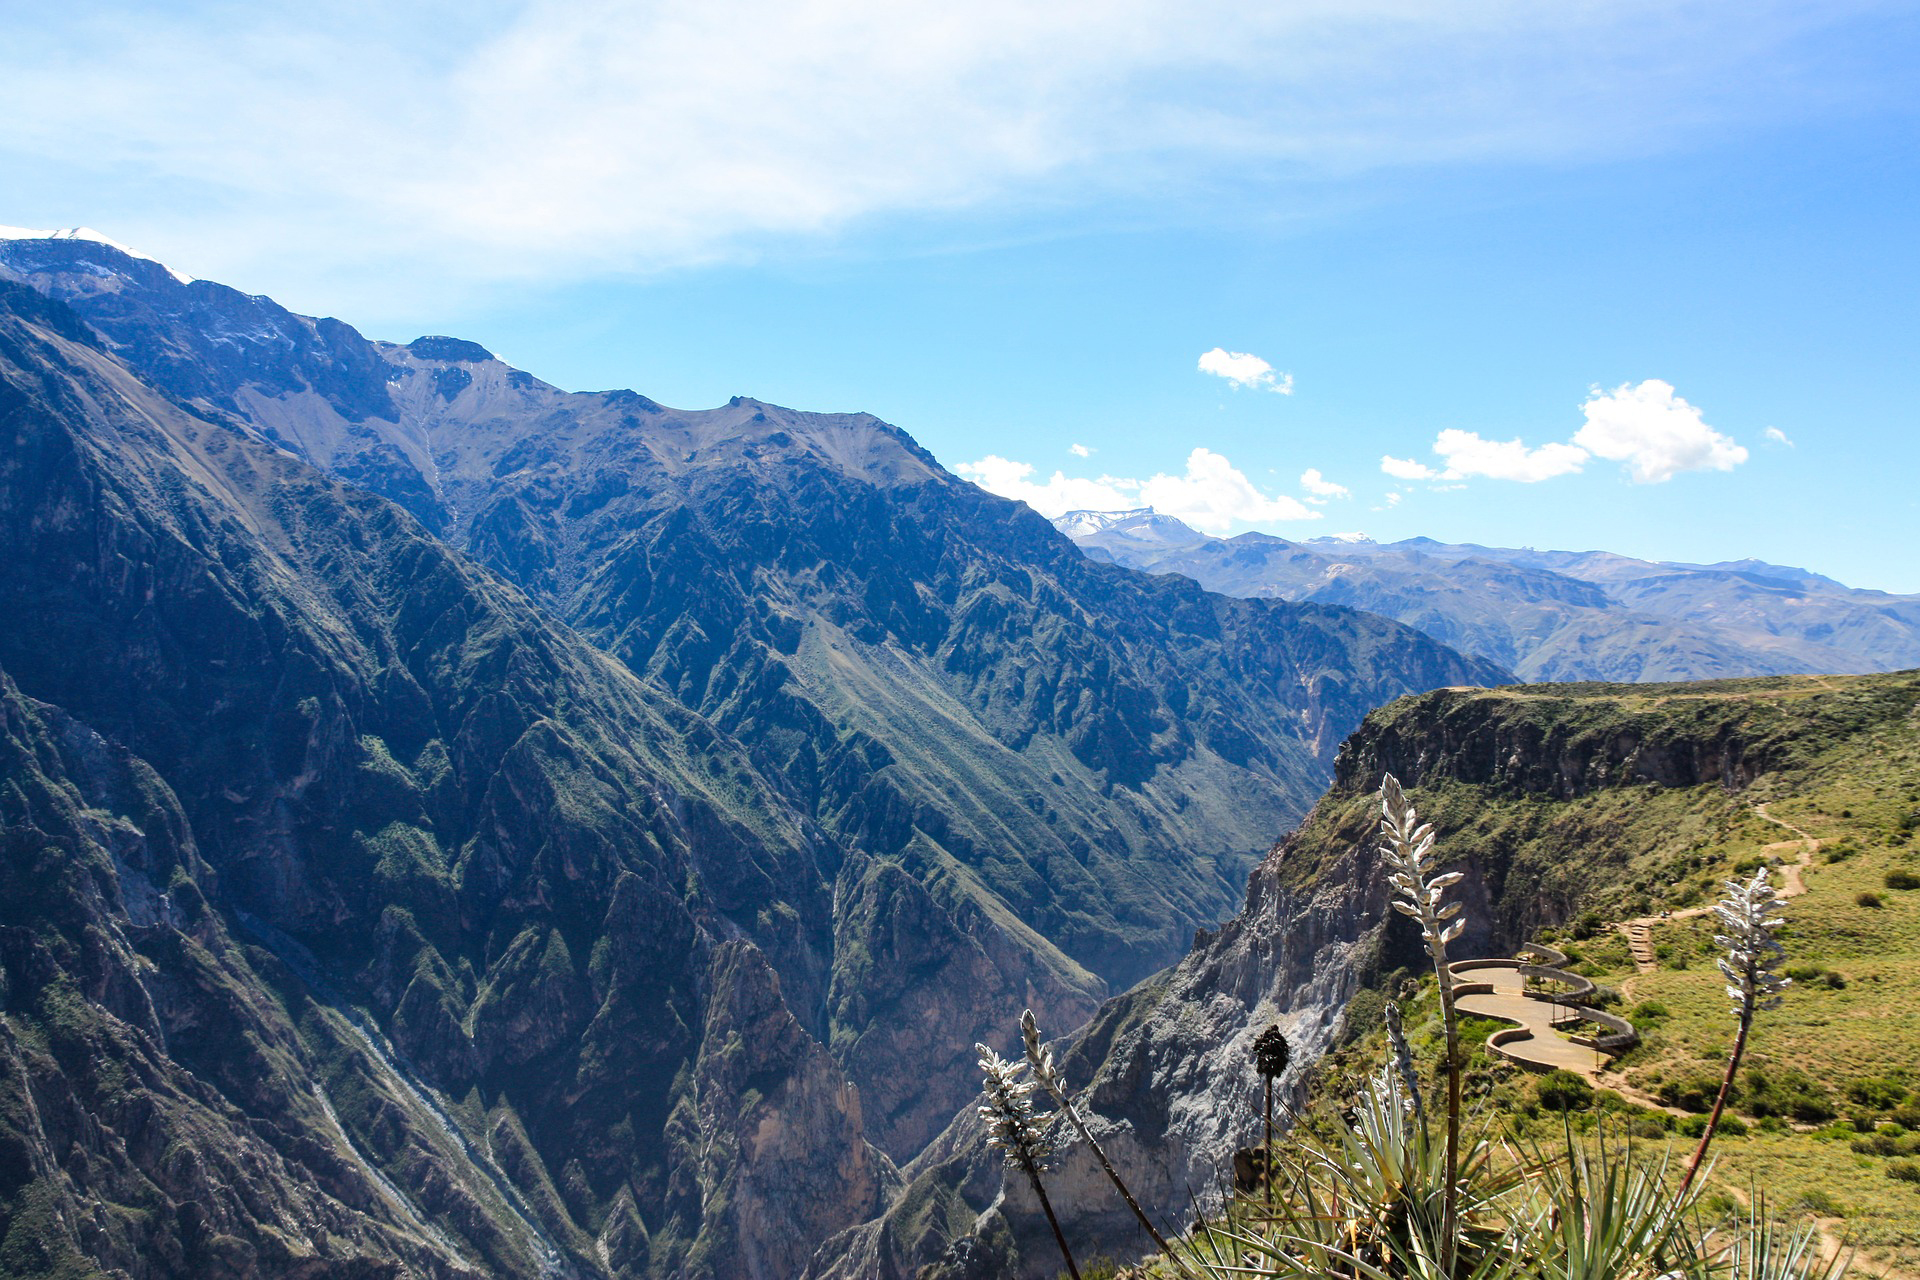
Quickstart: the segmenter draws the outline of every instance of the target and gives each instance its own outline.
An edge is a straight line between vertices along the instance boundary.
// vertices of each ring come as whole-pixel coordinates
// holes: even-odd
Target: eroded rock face
[[[707,899],[769,949],[792,1005],[867,1092],[876,1139],[906,1159],[972,1090],[969,1039],[1035,1002],[1072,1026],[1105,997],[1179,958],[1195,930],[1231,914],[1255,854],[1307,809],[1343,736],[1370,707],[1410,689],[1503,678],[1410,630],[1344,609],[1232,600],[1088,561],[1036,514],[951,476],[904,432],[866,414],[806,414],[741,397],[705,412],[673,410],[632,392],[565,393],[454,337],[380,344],[208,281],[182,285],[162,269],[84,241],[0,243],[0,266],[71,304],[118,354],[177,396],[360,487],[390,498],[699,717],[748,753],[746,767],[821,832],[820,871],[778,875],[706,830],[699,876]],[[927,940],[899,952],[894,908],[839,913],[820,898],[867,904],[871,865],[893,864],[918,883]],[[482,843],[462,881],[469,896],[499,893],[515,872]],[[539,775],[575,751],[563,736],[535,734],[509,768]],[[438,1044],[447,1020],[422,990],[410,1007],[409,1033]],[[914,965],[923,983],[906,995],[864,990],[889,984],[876,954]]]
[[[1225,908],[1245,853],[1311,792],[1344,723],[1387,692],[1491,674],[1405,629],[1342,610],[1250,605],[1087,563],[1033,514],[948,477],[901,433],[862,415],[801,415],[748,401],[679,416],[631,393],[568,397],[454,339],[394,348],[201,281],[186,287],[95,245],[61,265],[6,245],[3,269],[36,287],[0,284],[0,616],[0,665],[29,703],[66,717],[137,765],[166,790],[181,853],[164,887],[113,823],[86,837],[118,858],[119,895],[88,887],[75,954],[115,931],[156,929],[117,970],[26,949],[6,974],[31,1097],[71,1096],[64,1128],[22,1118],[37,1168],[67,1165],[144,1125],[153,1150],[187,1152],[148,1235],[121,1245],[70,1224],[149,1193],[99,1180],[64,1183],[32,1239],[100,1261],[149,1252],[149,1275],[292,1274],[335,1256],[447,1275],[773,1275],[882,1206],[896,1173],[972,1092],[971,1044],[1031,1005],[1061,1027],[1083,1019],[1109,987],[1146,974]],[[82,847],[33,807],[6,819],[22,868],[57,881]],[[33,1059],[68,985],[124,1045]],[[148,1090],[175,1089],[209,1111],[130,1116],[88,1070],[117,1060]],[[227,1178],[260,1193],[222,1208],[193,1188]]]
[[[286,1275],[327,1260],[435,1274],[602,1274],[617,1245],[624,1275],[667,1275],[696,1250],[717,1277],[868,1215],[891,1165],[866,1139],[851,1084],[783,1004],[783,986],[823,999],[835,847],[758,775],[738,744],[434,541],[397,509],[159,396],[35,293],[0,290],[0,609],[34,622],[0,636],[0,668],[66,705],[6,693],[13,744],[5,773],[6,1015],[21,1162],[10,1188],[22,1247],[109,1264],[142,1257],[143,1275]],[[689,1105],[715,1125],[770,1121],[787,1137],[747,1142],[737,1170],[675,1135],[676,1116]],[[776,1028],[764,1071],[747,1079],[707,1070],[703,1045],[745,1022]],[[721,1181],[760,1169],[759,1194],[720,1194]],[[107,1203],[153,1207],[133,1223],[106,1215]],[[759,1079],[784,1061],[785,1084]]]

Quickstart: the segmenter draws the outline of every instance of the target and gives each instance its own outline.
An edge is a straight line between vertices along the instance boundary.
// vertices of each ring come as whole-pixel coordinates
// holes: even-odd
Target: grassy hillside
[[[1355,783],[1389,756],[1421,781],[1413,796],[1440,831],[1443,852],[1479,870],[1495,950],[1527,937],[1556,943],[1642,1029],[1643,1043],[1600,1075],[1594,1099],[1572,1086],[1576,1122],[1590,1126],[1609,1113],[1640,1142],[1689,1145],[1718,1085],[1733,1032],[1708,917],[1685,913],[1715,898],[1725,878],[1768,863],[1791,895],[1784,936],[1794,987],[1757,1021],[1732,1105],[1744,1130],[1719,1141],[1708,1206],[1722,1209],[1758,1190],[1784,1216],[1818,1219],[1832,1237],[1853,1240],[1871,1264],[1920,1272],[1920,671],[1863,677],[1798,677],[1680,686],[1535,687],[1405,700],[1371,719],[1342,775]],[[1490,1060],[1480,1049],[1472,1078],[1478,1108],[1517,1132],[1557,1132],[1567,1082],[1543,1080]],[[1410,988],[1389,944],[1374,984],[1348,1009],[1350,1043],[1323,1063],[1320,1090],[1341,1095],[1385,1052],[1376,1024],[1385,995]],[[1365,794],[1334,794],[1295,841],[1290,874],[1307,881],[1371,820]],[[1430,981],[1407,1008],[1416,1038],[1436,1054]],[[1651,954],[1632,955],[1623,922],[1648,917]]]

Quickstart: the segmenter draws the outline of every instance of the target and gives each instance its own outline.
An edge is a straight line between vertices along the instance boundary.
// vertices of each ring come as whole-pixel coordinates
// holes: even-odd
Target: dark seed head
[[[1284,1073],[1290,1060],[1291,1050],[1289,1043],[1276,1023],[1261,1033],[1254,1042],[1253,1047],[1257,1073],[1268,1078],[1278,1077]]]

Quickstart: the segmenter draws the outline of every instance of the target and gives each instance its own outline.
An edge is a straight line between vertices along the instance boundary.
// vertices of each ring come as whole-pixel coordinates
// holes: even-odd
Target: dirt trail
[[[1753,810],[1760,818],[1793,833],[1799,838],[1762,845],[1763,854],[1795,847],[1799,849],[1797,859],[1782,866],[1783,886],[1780,893],[1784,899],[1799,896],[1805,892],[1804,871],[1812,862],[1821,841],[1796,826],[1770,814],[1767,803],[1755,805]],[[1701,906],[1618,922],[1615,927],[1625,934],[1634,963],[1639,973],[1651,973],[1657,968],[1657,957],[1652,937],[1652,928],[1665,922],[1698,917],[1712,912],[1712,906]]]

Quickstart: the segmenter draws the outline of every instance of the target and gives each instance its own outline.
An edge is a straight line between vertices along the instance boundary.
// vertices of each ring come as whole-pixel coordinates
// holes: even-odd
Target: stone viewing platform
[[[1516,1023],[1514,1027],[1495,1032],[1488,1040],[1489,1051],[1534,1072],[1567,1069],[1593,1082],[1608,1059],[1637,1043],[1638,1033],[1627,1020],[1581,1003],[1597,990],[1592,980],[1564,969],[1568,957],[1549,947],[1531,945],[1521,948],[1521,959],[1489,958],[1460,961],[1449,966],[1455,979],[1456,1004],[1461,1012]],[[1584,1022],[1607,1028],[1598,1034],[1562,1035],[1555,1027]],[[1556,990],[1529,990],[1529,980],[1556,984]]]

